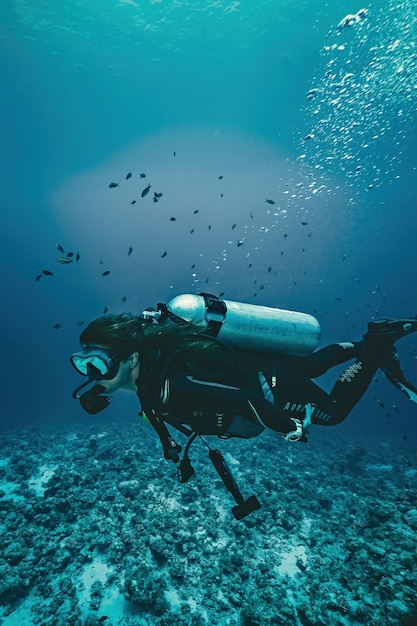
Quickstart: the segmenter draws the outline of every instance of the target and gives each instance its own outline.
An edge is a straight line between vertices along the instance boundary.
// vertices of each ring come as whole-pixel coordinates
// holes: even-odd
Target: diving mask
[[[109,380],[113,379],[118,373],[120,365],[120,360],[115,354],[113,350],[95,346],[85,345],[82,350],[71,355],[70,361],[77,372],[84,376],[88,376],[90,380],[101,380],[99,379]]]

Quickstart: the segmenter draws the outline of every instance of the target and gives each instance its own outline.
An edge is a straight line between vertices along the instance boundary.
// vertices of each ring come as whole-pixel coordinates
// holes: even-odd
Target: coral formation
[[[404,441],[388,448],[384,441],[357,442],[315,432],[315,441],[306,446],[288,445],[270,432],[251,442],[231,441],[220,444],[245,496],[256,493],[263,507],[239,522],[231,514],[232,501],[207,458],[207,449],[196,442],[191,452],[196,474],[185,486],[176,481],[176,467],[164,461],[156,445],[154,433],[143,423],[84,427],[5,429],[0,438],[0,618],[5,626],[20,623],[84,626],[149,625],[225,625],[248,626],[291,623],[301,626],[353,626],[357,624],[403,626],[417,611],[417,561],[414,536],[417,527],[416,452]]]

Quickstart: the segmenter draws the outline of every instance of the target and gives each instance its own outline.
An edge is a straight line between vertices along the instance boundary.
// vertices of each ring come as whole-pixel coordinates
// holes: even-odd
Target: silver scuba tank
[[[183,294],[173,298],[166,306],[168,312],[198,327],[215,330],[214,334],[220,339],[231,344],[244,349],[266,352],[273,352],[290,355],[306,355],[314,351],[319,342],[321,331],[319,323],[312,315],[269,307],[224,300],[208,294],[195,295],[191,294]]]

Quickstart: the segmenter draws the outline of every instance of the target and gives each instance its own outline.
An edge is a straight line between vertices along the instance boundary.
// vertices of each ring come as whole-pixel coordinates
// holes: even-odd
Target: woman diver
[[[411,399],[417,402],[417,389],[407,382],[402,372],[394,345],[396,341],[417,330],[417,319],[379,320],[370,322],[366,333],[360,341],[332,344],[306,354],[287,354],[253,350],[231,344],[216,337],[228,313],[219,321],[202,328],[182,319],[171,311],[169,306],[158,305],[158,311],[147,310],[140,316],[125,313],[118,315],[105,315],[91,322],[82,332],[80,338],[82,349],[71,356],[71,363],[78,372],[89,379],[72,393],[87,412],[95,414],[107,406],[113,393],[119,389],[129,389],[138,395],[142,410],[159,435],[166,458],[179,462],[181,448],[170,435],[166,423],[186,434],[249,438],[257,436],[266,429],[274,430],[289,441],[306,441],[309,424],[332,426],[342,422],[364,394],[377,370],[382,369],[388,379]],[[333,367],[351,361],[338,377],[329,394],[312,381]],[[202,294],[207,312],[212,304],[223,302],[213,296]],[[89,384],[94,386],[80,396],[79,391]]]

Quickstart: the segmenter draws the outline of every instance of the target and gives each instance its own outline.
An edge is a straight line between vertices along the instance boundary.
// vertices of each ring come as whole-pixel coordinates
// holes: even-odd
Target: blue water
[[[2,208],[0,214],[2,355],[0,374],[1,424],[76,424],[87,419],[70,394],[79,381],[67,358],[77,347],[81,325],[108,310],[137,312],[184,292],[223,292],[228,299],[309,312],[317,316],[323,328],[323,343],[359,339],[372,318],[417,315],[417,294],[415,290],[417,78],[416,34],[417,10],[414,1],[375,0],[367,4],[368,16],[349,28],[336,28],[343,17],[362,8],[352,1],[186,0],[64,2],[13,0],[0,5],[0,55]],[[379,376],[346,423],[336,429],[338,435],[381,437],[398,445],[402,434],[415,445],[417,408]],[[137,413],[137,399],[120,394],[102,418],[104,423],[132,421]],[[410,337],[398,344],[402,365],[411,381],[417,382],[417,339]],[[59,265],[56,243],[81,256],[78,263]],[[141,191],[150,182],[151,193],[142,199]],[[336,375],[330,374],[322,382],[330,387]],[[164,194],[158,203],[152,201],[154,191]]]
[[[64,419],[78,414],[68,395],[76,380],[66,358],[78,342],[78,321],[86,322],[104,310],[138,310],[185,291],[211,290],[232,299],[317,312],[325,341],[359,338],[370,317],[416,314],[417,307],[414,281],[416,84],[417,72],[413,35],[417,12],[412,2],[395,3],[389,1],[370,3],[368,17],[350,29],[336,30],[341,18],[360,9],[349,2],[192,2],[118,2],[96,5],[16,2],[2,6],[2,149],[3,209],[1,213],[4,352],[1,375],[5,420]],[[60,266],[56,244],[82,255],[79,264]],[[139,194],[147,182],[164,195],[158,205]],[[34,280],[43,269],[54,271],[55,276]],[[101,261],[113,274],[103,279]],[[412,357],[405,363],[412,371],[416,364]],[[120,182],[120,188],[108,189],[111,181]]]

